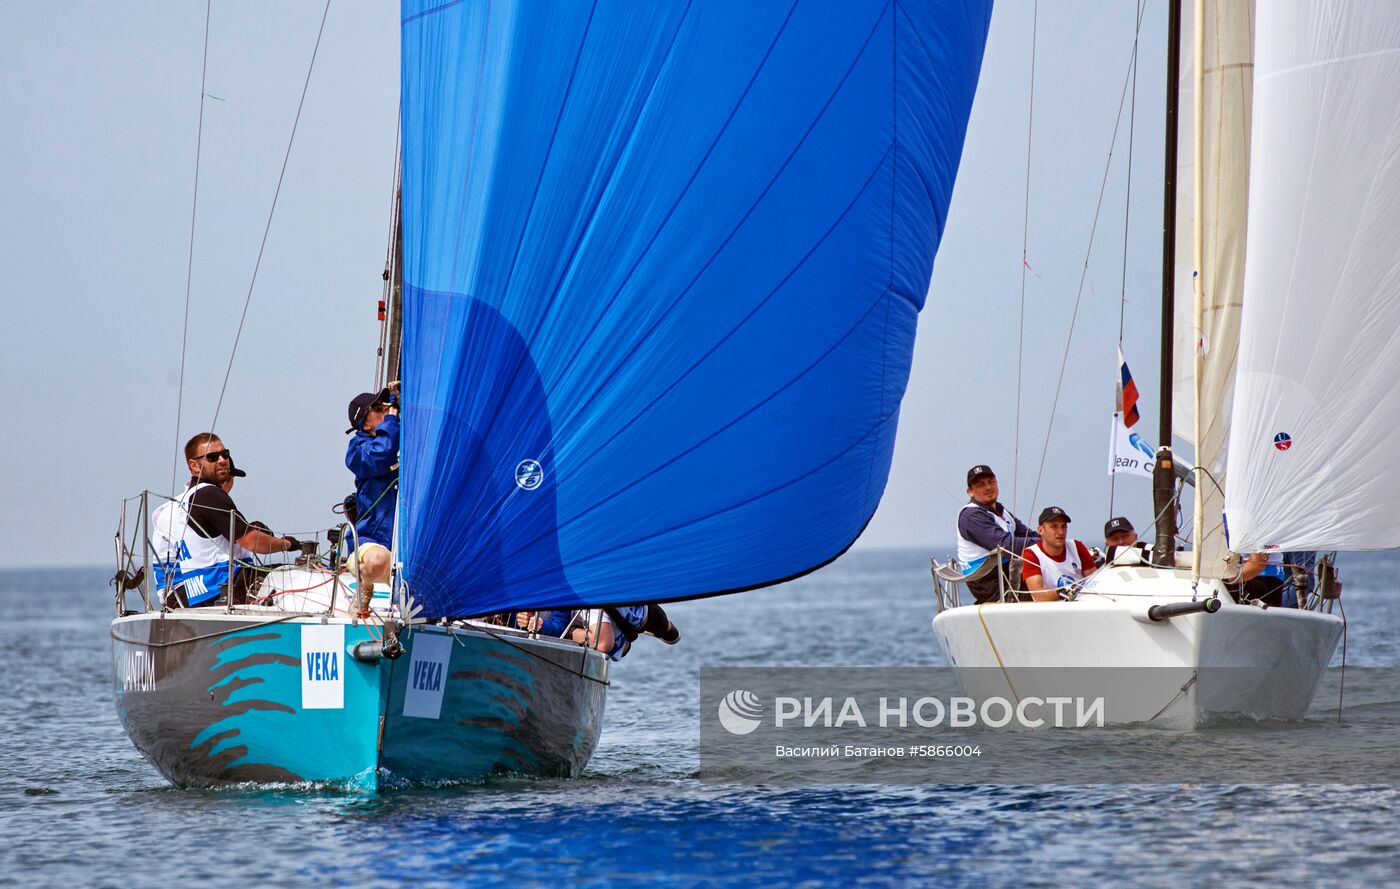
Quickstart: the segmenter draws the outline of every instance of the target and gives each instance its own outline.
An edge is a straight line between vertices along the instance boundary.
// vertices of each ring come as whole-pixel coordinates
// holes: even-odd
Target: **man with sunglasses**
[[[168,561],[168,571],[158,572],[169,587],[166,598],[168,605],[184,607],[213,603],[220,595],[238,569],[229,562],[230,551],[240,556],[240,548],[251,553],[266,554],[296,550],[301,546],[295,538],[276,536],[245,520],[227,492],[236,473],[230,452],[216,435],[207,431],[191,438],[185,447],[185,456],[192,476],[186,489],[171,506],[165,531],[171,542],[171,553],[157,552],[157,557]]]

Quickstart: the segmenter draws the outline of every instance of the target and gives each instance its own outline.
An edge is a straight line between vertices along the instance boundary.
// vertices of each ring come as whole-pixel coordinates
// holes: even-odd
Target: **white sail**
[[[1243,289],[1253,77],[1253,36],[1254,0],[1197,0],[1194,16],[1185,16],[1182,29],[1178,170],[1172,408],[1178,458],[1208,471],[1197,476],[1192,536],[1200,573],[1220,577],[1228,554],[1223,523],[1225,465]]]
[[[1224,527],[1225,454],[1229,433],[1244,286],[1246,220],[1249,189],[1249,158],[1253,88],[1253,46],[1254,0],[1199,0],[1195,51],[1197,76],[1194,153],[1196,162],[1193,252],[1196,270],[1192,326],[1194,393],[1193,427],[1190,431],[1196,463],[1210,473],[1196,475],[1193,535],[1196,573],[1222,577],[1229,552]]]
[[[1274,0],[1259,5],[1256,32],[1256,71],[1245,299],[1228,468],[1227,511],[1232,547],[1241,553],[1266,549],[1374,549],[1400,546],[1400,461],[1383,446],[1400,421],[1400,174],[1400,3],[1389,0],[1344,4]]]

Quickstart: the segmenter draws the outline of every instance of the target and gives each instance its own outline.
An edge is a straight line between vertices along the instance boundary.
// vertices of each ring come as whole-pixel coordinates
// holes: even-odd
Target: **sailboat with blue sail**
[[[915,332],[952,192],[990,18],[990,2],[694,3],[552,4],[405,1],[402,18],[402,443],[394,585],[369,597],[318,557],[268,572],[252,602],[168,610],[146,580],[140,610],[119,614],[112,627],[117,709],[136,746],[174,784],[192,786],[241,781],[339,781],[373,789],[386,780],[456,780],[500,772],[569,776],[584,769],[601,730],[610,664],[601,652],[474,619],[506,610],[570,609],[694,598],[762,587],[812,571],[844,553],[872,517],[885,486]],[[126,561],[149,559],[140,540],[126,544]]]

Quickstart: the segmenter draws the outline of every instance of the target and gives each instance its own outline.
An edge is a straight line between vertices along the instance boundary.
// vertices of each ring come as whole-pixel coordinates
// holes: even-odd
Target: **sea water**
[[[1400,873],[1400,792],[1382,785],[758,786],[703,783],[698,777],[700,666],[936,666],[944,663],[928,626],[935,612],[926,553],[915,551],[854,552],[821,571],[771,590],[668,606],[685,637],[673,648],[645,637],[614,671],[601,743],[583,777],[572,780],[495,779],[444,788],[399,790],[370,797],[322,789],[248,788],[192,792],[173,789],[136,753],[115,716],[107,629],[113,613],[108,570],[0,571],[0,671],[8,691],[0,740],[1,885],[232,886],[515,884],[563,885],[738,884],[1198,884],[1228,882],[1379,885]],[[1350,666],[1400,667],[1400,556],[1344,556]],[[1375,745],[1400,745],[1400,716],[1395,730],[1376,730]]]

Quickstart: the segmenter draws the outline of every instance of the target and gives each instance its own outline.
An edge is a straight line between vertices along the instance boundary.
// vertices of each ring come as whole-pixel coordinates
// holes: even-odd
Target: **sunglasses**
[[[219,451],[210,452],[203,455],[203,459],[210,463],[215,463],[222,459],[231,461],[231,452],[227,449]]]

